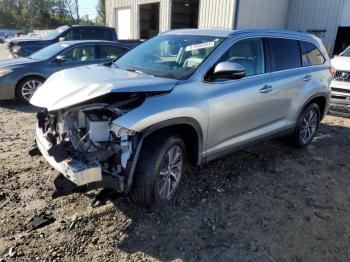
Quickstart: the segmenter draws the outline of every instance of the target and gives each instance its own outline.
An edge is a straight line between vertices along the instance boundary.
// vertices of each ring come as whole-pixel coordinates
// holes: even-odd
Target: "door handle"
[[[312,75],[308,75],[304,76],[304,79],[302,80],[306,81],[310,81],[312,79]]]
[[[260,89],[260,91],[258,92],[265,94],[271,92],[273,89],[271,85],[264,85],[264,87]]]

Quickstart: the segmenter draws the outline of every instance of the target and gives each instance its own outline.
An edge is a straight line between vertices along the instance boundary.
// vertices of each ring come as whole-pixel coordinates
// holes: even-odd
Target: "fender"
[[[130,193],[133,180],[133,176],[135,172],[136,167],[143,143],[146,138],[153,133],[163,128],[172,126],[180,124],[186,124],[192,126],[196,131],[198,139],[198,156],[197,165],[200,165],[204,160],[203,153],[202,155],[203,149],[203,134],[202,130],[198,121],[190,117],[180,117],[163,121],[149,127],[144,130],[144,131],[134,138],[134,142],[136,150],[134,157],[128,168],[128,177],[127,181],[126,194]]]
[[[321,92],[323,93],[317,93],[311,96],[303,105],[298,112],[298,119],[300,115],[306,107],[313,99],[320,98],[325,98],[326,100],[325,110],[324,111],[322,117],[321,115],[321,120],[325,117],[328,112],[329,108],[329,93],[325,92]]]

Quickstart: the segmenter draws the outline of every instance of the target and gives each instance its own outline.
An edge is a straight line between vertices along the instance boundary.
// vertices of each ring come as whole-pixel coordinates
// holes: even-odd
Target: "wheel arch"
[[[17,92],[20,84],[25,80],[33,77],[38,78],[40,78],[45,81],[48,79],[46,77],[40,74],[29,74],[25,75],[18,79],[16,83],[14,91],[16,93],[14,94],[16,99],[18,99],[18,95]]]
[[[329,98],[328,100],[327,95],[321,93],[312,96],[305,102],[299,113],[299,116],[304,111],[306,107],[313,103],[315,103],[319,106],[321,115],[320,120],[324,118],[328,111],[328,104]]]
[[[128,169],[128,177],[126,193],[130,192],[133,181],[133,177],[142,147],[145,141],[146,141],[155,135],[164,134],[179,134],[185,141],[189,155],[189,159],[192,165],[199,165],[204,161],[203,156],[203,134],[202,130],[198,121],[192,118],[188,117],[181,117],[163,121],[151,126],[146,129],[141,133],[135,137],[135,141],[136,148],[135,152],[134,157]]]

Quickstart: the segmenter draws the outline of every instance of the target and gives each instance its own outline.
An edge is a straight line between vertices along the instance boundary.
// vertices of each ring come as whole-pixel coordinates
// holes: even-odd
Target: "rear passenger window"
[[[108,29],[91,29],[91,31],[92,39],[101,40],[112,40],[110,30]]]
[[[302,54],[303,66],[309,66],[320,65],[324,64],[326,60],[319,49],[313,44],[308,42],[301,41]]]
[[[301,55],[300,51],[299,42],[296,40],[277,38],[270,38],[269,40],[272,54],[273,54],[272,60],[273,62],[273,71],[278,71],[292,69],[301,67]]]
[[[68,32],[65,36],[65,41],[78,40],[88,40],[90,39],[90,35],[88,30],[84,28],[74,28]]]
[[[101,45],[100,48],[100,52],[99,59],[115,59],[119,57],[128,51],[127,50],[127,49],[121,47],[115,46]]]

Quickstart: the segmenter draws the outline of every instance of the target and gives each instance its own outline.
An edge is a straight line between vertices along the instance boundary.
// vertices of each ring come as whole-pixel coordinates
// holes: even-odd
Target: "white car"
[[[346,113],[350,113],[350,47],[349,47],[338,56],[336,56],[331,60],[332,66],[336,69],[336,73],[333,80],[331,84],[332,93],[331,104],[331,112],[339,114]]]

